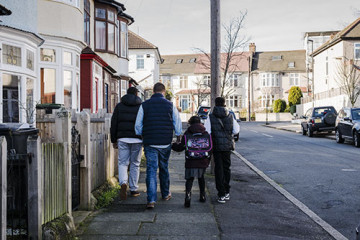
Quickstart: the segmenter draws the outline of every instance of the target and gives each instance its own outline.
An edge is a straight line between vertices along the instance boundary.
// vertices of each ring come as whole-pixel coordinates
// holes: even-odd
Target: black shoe
[[[202,202],[206,202],[206,197],[205,192],[201,193],[200,192],[200,197],[199,201]]]
[[[185,201],[184,206],[188,208],[189,206],[190,208],[191,198],[191,192],[186,192]]]

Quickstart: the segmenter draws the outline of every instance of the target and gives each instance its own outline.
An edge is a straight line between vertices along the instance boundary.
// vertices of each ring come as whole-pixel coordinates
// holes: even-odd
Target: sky
[[[245,20],[245,25],[240,34],[256,44],[256,51],[275,51],[304,49],[303,37],[305,32],[341,30],[360,16],[360,6],[356,4],[359,0],[220,0],[221,8],[221,25],[228,25],[231,19],[239,16],[241,12],[247,11],[247,16]],[[117,0],[125,5],[127,14],[131,15],[136,21],[128,28],[158,47],[162,55],[196,53],[195,47],[210,52],[210,0]]]

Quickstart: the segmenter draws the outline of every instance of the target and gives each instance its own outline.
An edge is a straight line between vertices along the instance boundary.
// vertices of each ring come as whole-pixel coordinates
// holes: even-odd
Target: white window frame
[[[180,95],[179,98],[179,105],[183,112],[184,111],[185,111],[191,108],[191,96],[189,95]],[[188,101],[187,106],[188,104],[188,108],[184,109],[183,107],[184,107],[182,103],[183,100]]]
[[[300,86],[300,74],[298,73],[290,73],[289,78],[290,87],[291,86]]]
[[[277,73],[262,73],[261,75],[260,82],[260,86],[263,87],[279,87],[279,74]]]
[[[260,102],[261,100],[261,107],[265,109],[266,107],[267,102],[269,101],[268,108],[269,109],[271,108],[275,98],[275,96],[271,94],[267,93],[263,94],[261,96]]]
[[[354,43],[354,59],[356,60],[360,60],[360,48],[360,43]],[[359,57],[357,58],[356,59],[356,54],[357,50],[359,54],[358,55]]]
[[[180,76],[179,79],[179,83],[181,84],[179,84],[181,89],[187,89],[188,87],[188,76]]]
[[[136,55],[136,68],[137,70],[141,70],[145,69],[145,60],[144,55]],[[142,63],[142,67],[140,66],[139,61],[143,62]]]

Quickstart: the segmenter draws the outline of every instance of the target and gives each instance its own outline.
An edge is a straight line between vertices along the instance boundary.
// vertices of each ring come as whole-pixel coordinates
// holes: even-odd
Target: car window
[[[207,115],[210,111],[210,107],[202,107],[198,110],[198,114],[200,114]]]
[[[326,113],[331,112],[335,113],[335,109],[333,108],[316,108],[314,111],[314,117],[321,117],[325,115]]]
[[[360,120],[360,109],[353,109],[352,112],[352,119],[355,120]]]

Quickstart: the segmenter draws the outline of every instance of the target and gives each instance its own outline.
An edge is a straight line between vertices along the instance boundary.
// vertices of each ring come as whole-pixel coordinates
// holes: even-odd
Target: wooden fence
[[[65,180],[66,173],[64,157],[64,145],[61,143],[41,143],[42,150],[43,166],[43,203],[44,209],[43,214],[42,225],[62,215],[67,212],[66,203],[66,178]]]

